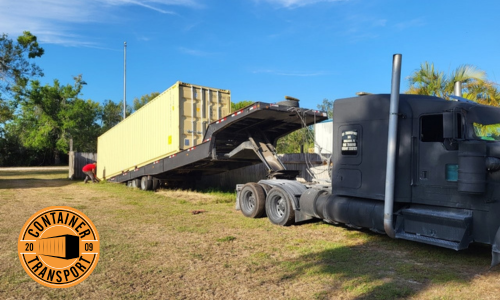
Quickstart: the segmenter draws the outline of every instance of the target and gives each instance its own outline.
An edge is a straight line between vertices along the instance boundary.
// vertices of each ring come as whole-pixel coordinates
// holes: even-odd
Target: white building
[[[324,154],[331,154],[333,145],[333,120],[327,120],[325,121],[314,125],[315,142],[315,148],[314,152]]]

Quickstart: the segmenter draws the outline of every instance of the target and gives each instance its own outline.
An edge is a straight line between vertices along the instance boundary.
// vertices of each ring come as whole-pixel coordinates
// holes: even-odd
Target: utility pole
[[[123,119],[127,118],[126,117],[126,50],[127,44],[128,43],[124,42],[124,89],[123,94],[124,92],[123,101]]]

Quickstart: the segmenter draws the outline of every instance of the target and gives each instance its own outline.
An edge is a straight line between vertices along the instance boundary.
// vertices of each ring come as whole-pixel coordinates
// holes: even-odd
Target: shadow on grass
[[[48,179],[26,178],[22,179],[0,179],[0,189],[23,189],[38,188],[57,187],[61,187],[69,185],[76,182],[68,179]]]
[[[0,189],[23,189],[47,187],[59,187],[69,185],[77,181],[68,180],[68,170],[52,170],[48,169],[46,170],[4,170],[0,171]]]
[[[358,236],[366,234],[367,242],[357,245],[347,246],[343,243],[332,243],[320,251],[312,251],[290,261],[281,262],[286,271],[281,280],[290,280],[307,276],[316,276],[323,284],[324,290],[314,292],[314,299],[334,299],[339,298],[346,294],[357,295],[355,299],[393,299],[406,298],[417,295],[427,289],[432,285],[443,286],[452,283],[458,286],[470,282],[475,276],[489,272],[489,268],[491,257],[491,247],[473,244],[469,249],[460,252],[428,245],[401,240],[394,240],[384,236],[366,232],[357,233],[349,232]],[[442,294],[446,298],[451,294]],[[493,273],[499,270],[492,269]]]
[[[39,179],[44,179],[39,177],[45,177],[49,176],[53,177],[57,177],[60,179],[67,178],[68,172],[67,170],[36,170],[18,171],[2,170],[4,171],[0,171],[0,179],[6,177],[16,177],[22,179],[26,178]]]

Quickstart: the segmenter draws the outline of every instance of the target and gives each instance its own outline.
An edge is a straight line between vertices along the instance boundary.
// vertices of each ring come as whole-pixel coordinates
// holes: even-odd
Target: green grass
[[[44,174],[29,173],[18,178],[0,173],[0,206],[2,211],[0,221],[0,298],[93,299],[152,299],[159,298],[186,299],[208,298],[275,299],[397,299],[403,298],[444,299],[470,299],[493,298],[498,294],[499,269],[489,270],[490,248],[479,246],[460,252],[394,239],[365,230],[355,230],[318,221],[287,227],[274,226],[266,218],[256,219],[246,218],[234,210],[235,193],[210,190],[205,193],[166,190],[159,193],[145,192],[118,184],[86,184],[66,180],[64,172]],[[28,277],[18,261],[15,245],[21,226],[34,211],[48,206],[65,204],[79,209],[89,217],[98,229],[101,241],[101,255],[96,270],[84,283],[69,289],[54,290],[41,287]],[[8,185],[18,182],[15,190]],[[204,210],[199,214],[192,214],[196,210]]]
[[[232,236],[227,236],[225,237],[216,239],[217,242],[230,242],[236,240],[236,237]]]

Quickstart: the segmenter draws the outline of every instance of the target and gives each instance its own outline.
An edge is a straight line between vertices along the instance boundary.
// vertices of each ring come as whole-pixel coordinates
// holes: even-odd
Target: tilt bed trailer
[[[144,190],[156,190],[161,183],[170,186],[193,187],[196,181],[204,176],[211,175],[263,162],[268,168],[268,178],[295,179],[298,174],[297,170],[287,170],[276,154],[275,147],[278,138],[298,129],[326,120],[327,116],[326,112],[300,108],[297,99],[287,96],[287,100],[275,103],[258,102],[239,110],[208,125],[203,136],[203,142],[192,147],[144,165],[125,170],[119,174],[108,178],[101,176],[109,182],[124,183],[132,187],[138,187]],[[100,164],[105,165],[107,161],[103,160]]]
[[[395,55],[393,61],[391,95],[368,95],[352,98],[335,100],[333,112],[333,145],[331,187],[304,185],[294,180],[272,179],[237,186],[238,195],[236,207],[247,217],[258,217],[266,215],[272,223],[285,226],[315,218],[324,220],[329,223],[342,223],[355,228],[368,228],[376,232],[385,233],[392,238],[404,239],[457,250],[465,249],[473,242],[492,245],[492,267],[500,263],[500,108],[482,105],[457,97],[458,101],[448,101],[437,97],[414,95],[399,95],[401,64],[401,55]]]

